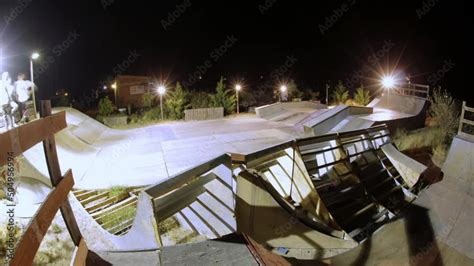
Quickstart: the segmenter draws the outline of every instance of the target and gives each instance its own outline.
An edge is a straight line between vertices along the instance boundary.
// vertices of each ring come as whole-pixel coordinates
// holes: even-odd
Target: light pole
[[[111,87],[114,91],[114,102],[118,109],[117,98],[117,85],[116,80],[111,86]]]
[[[35,95],[35,88],[36,86],[34,82],[34,77],[33,60],[34,60],[38,59],[40,56],[40,54],[36,52],[35,52],[31,55],[30,60],[30,75],[31,81],[33,85],[32,96],[34,111],[34,117],[37,118],[36,98]]]
[[[162,85],[158,87],[158,92],[160,96],[160,102],[161,116],[161,120],[164,120],[163,107],[163,95],[165,94],[166,90],[166,88]]]
[[[280,90],[280,102],[283,101],[283,97],[282,97],[285,92],[286,94],[287,89],[286,85],[281,85]]]
[[[241,85],[237,84],[235,87],[236,93],[237,109],[237,114],[239,114],[239,92],[241,89]]]

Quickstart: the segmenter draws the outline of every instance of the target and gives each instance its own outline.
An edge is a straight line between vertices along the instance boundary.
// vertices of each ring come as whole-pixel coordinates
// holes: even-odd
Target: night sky
[[[0,5],[0,45],[2,52],[2,71],[8,71],[13,75],[21,71],[29,73],[29,55],[36,50],[41,53],[41,59],[35,63],[36,79],[42,99],[47,98],[57,90],[64,89],[77,96],[96,88],[116,74],[150,75],[168,82],[182,81],[192,89],[213,90],[218,79],[222,74],[228,81],[243,80],[247,90],[267,82],[272,82],[275,76],[282,80],[294,79],[299,86],[323,91],[325,82],[341,80],[353,87],[363,83],[370,88],[376,86],[377,75],[382,69],[387,73],[394,70],[401,75],[410,74],[413,82],[448,89],[456,98],[472,100],[472,87],[466,78],[465,61],[470,60],[472,53],[467,35],[472,33],[472,21],[464,1],[442,0],[377,1],[350,0],[321,3],[277,0],[237,1],[210,1],[206,4],[191,0],[170,1],[166,4],[151,4],[158,1],[125,1],[117,0],[77,1],[1,0]],[[357,78],[361,70],[363,79]],[[193,75],[203,78],[194,80]]]

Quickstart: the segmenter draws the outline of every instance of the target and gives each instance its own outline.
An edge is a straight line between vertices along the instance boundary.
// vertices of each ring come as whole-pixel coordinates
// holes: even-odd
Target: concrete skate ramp
[[[58,108],[52,112],[66,111],[66,119],[68,127],[55,135],[57,150],[62,172],[64,173],[69,169],[73,169],[75,180],[75,188],[90,189],[102,189],[114,186],[139,186],[153,184],[158,180],[168,176],[161,145],[162,141],[175,138],[166,128],[158,126],[127,130],[113,130],[76,110],[71,108]],[[24,158],[21,163],[19,175],[35,178],[45,183],[50,184],[43,148],[41,142],[23,154]]]
[[[324,109],[326,108],[326,106],[316,102],[304,101],[299,102],[280,102],[259,107],[255,109],[257,116],[264,119],[277,122],[281,122],[285,123],[294,124],[306,118],[308,115],[317,110]]]
[[[469,181],[474,179],[474,142],[467,139],[466,137],[456,136],[453,140],[446,160],[443,166],[443,171],[446,176],[455,177],[459,179]]]
[[[131,228],[125,235],[119,236],[111,234],[105,230],[95,221],[74,196],[69,197],[79,227],[85,238],[89,248],[93,250],[104,251],[133,251],[154,250],[158,249],[161,245],[158,240],[157,235],[157,229],[153,211],[153,206],[150,197],[145,193],[141,193],[138,200],[137,209],[135,217]]]
[[[424,122],[424,112],[427,107],[427,100],[423,98],[392,93],[375,99],[365,107],[339,105],[316,116],[308,116],[312,119],[305,118],[303,126],[306,133],[311,133],[315,135],[322,135],[327,133],[351,131],[368,128],[374,125],[381,124],[387,124],[390,130],[392,131],[399,127],[417,128],[423,126]]]
[[[360,246],[355,249],[331,259],[331,263],[378,265],[474,265],[474,232],[471,227],[474,222],[474,201],[473,150],[474,146],[472,142],[457,136],[453,141],[446,161],[443,168],[444,178],[441,182],[432,185],[421,193],[412,206],[407,210],[402,218],[387,225]]]

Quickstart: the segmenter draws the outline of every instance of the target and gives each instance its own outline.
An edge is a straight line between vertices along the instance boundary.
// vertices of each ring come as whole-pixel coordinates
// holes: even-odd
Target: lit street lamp
[[[382,84],[383,88],[390,89],[394,88],[396,84],[394,77],[390,76],[386,76],[382,78]]]
[[[165,95],[166,89],[163,85],[162,85],[158,87],[158,92],[160,96],[160,102],[161,116],[161,120],[164,120],[163,107],[163,98],[162,100],[164,93]]]
[[[235,87],[236,93],[237,109],[237,114],[239,114],[239,92],[241,89],[241,85],[239,84],[238,83]]]
[[[33,84],[32,97],[34,109],[34,117],[37,118],[36,97],[35,99],[35,88],[36,86],[34,82],[34,77],[33,60],[34,60],[38,59],[40,56],[40,54],[36,52],[35,52],[31,55],[30,60],[30,76],[32,84]]]
[[[283,101],[284,97],[283,98],[283,94],[287,92],[287,86],[285,85],[281,85],[280,90],[280,101]]]
[[[115,104],[117,107],[117,85],[116,80],[111,86],[111,87],[114,91],[114,98]]]

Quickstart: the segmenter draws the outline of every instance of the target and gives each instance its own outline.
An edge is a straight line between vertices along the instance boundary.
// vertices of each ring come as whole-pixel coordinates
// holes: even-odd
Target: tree
[[[456,104],[453,97],[446,91],[439,88],[434,89],[431,98],[430,96],[431,103],[429,111],[429,114],[433,121],[435,125],[439,127],[443,133],[444,141],[452,139],[456,133],[458,128],[460,116],[460,108]]]
[[[183,88],[179,82],[177,82],[175,87],[167,96],[165,101],[165,105],[169,113],[169,117],[172,119],[182,119],[184,116],[184,110],[189,107],[188,100],[188,92],[184,89]]]
[[[208,93],[200,91],[191,91],[190,94],[190,107],[194,109],[203,108],[208,108],[210,105],[210,98],[208,94]]]
[[[343,84],[342,81],[339,81],[335,88],[334,92],[333,93],[333,100],[335,104],[344,104],[349,98],[349,93],[347,89]]]
[[[304,94],[304,92],[298,88],[294,80],[290,80],[287,85],[288,92],[288,96],[292,99],[297,98],[302,98]]]
[[[225,88],[224,79],[222,76],[217,84],[216,88],[216,92],[215,94],[211,94],[210,97],[211,106],[216,107],[223,107],[226,115],[231,114],[235,111],[236,105],[236,98],[234,94],[234,91],[230,89],[226,90]]]
[[[148,108],[148,109],[152,107],[154,103],[155,98],[155,94],[152,92],[147,92],[143,94],[142,98],[142,102],[143,106]]]
[[[106,97],[100,100],[99,103],[99,115],[103,117],[109,116],[113,112],[114,108],[114,107],[111,100],[110,100],[107,95]]]
[[[370,102],[371,98],[370,92],[369,90],[365,90],[363,84],[362,86],[362,83],[360,87],[356,89],[356,92],[354,96],[354,102],[359,105],[365,106]]]

